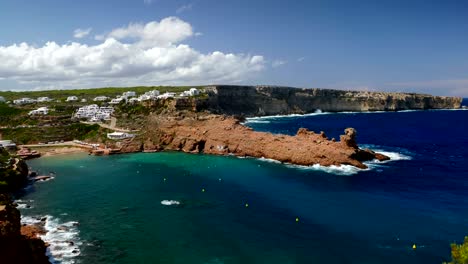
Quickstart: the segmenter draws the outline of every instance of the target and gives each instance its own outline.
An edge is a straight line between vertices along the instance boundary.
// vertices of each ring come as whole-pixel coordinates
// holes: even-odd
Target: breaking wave
[[[79,237],[78,222],[73,221],[63,222],[58,218],[53,217],[48,215],[41,217],[21,216],[21,223],[23,224],[40,226],[44,228],[45,234],[39,236],[43,241],[49,244],[47,250],[47,254],[51,263],[55,264],[71,264],[76,263],[75,258],[79,256],[81,253],[80,247],[82,243]]]
[[[161,204],[167,206],[176,205],[180,205],[180,202],[175,200],[165,200],[161,201]]]
[[[402,160],[412,160],[412,153],[405,149],[399,148],[395,150],[390,151],[383,147],[372,145],[362,145],[361,148],[367,148],[387,156],[391,159],[390,160],[384,161],[380,161],[376,160],[365,162],[363,163],[369,168],[365,169],[361,169],[351,165],[342,165],[338,166],[334,165],[328,166],[324,166],[317,164],[307,166],[285,163],[286,167],[295,169],[306,170],[320,171],[332,174],[346,176],[358,174],[359,172],[368,171],[379,168],[383,165],[387,163]],[[263,157],[256,160],[272,163],[281,164],[281,162],[276,160],[264,158]]]

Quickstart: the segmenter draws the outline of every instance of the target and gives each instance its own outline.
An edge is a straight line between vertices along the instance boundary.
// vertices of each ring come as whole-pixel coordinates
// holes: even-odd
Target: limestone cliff
[[[252,116],[295,114],[301,114],[313,112],[317,110],[332,112],[347,111],[392,111],[414,109],[433,109],[460,108],[462,98],[452,97],[433,96],[429,95],[408,93],[393,93],[358,91],[351,91],[324,89],[306,89],[286,87],[266,86],[233,86],[221,85],[219,86],[210,86],[205,89],[209,93],[208,106],[210,109],[219,113]]]

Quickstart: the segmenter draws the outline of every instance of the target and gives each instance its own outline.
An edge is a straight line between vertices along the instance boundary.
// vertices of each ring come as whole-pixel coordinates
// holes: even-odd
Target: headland
[[[461,98],[433,96],[419,94],[347,91],[324,89],[310,89],[270,86],[242,86],[212,85],[195,87],[144,87],[57,91],[47,91],[58,98],[43,97],[45,92],[28,92],[28,96],[43,95],[37,99],[23,98],[21,93],[8,93],[3,96],[11,100],[9,106],[4,106],[9,112],[20,113],[29,110],[28,117],[22,119],[15,115],[10,116],[10,122],[0,130],[4,138],[12,139],[20,144],[59,145],[66,141],[73,141],[80,147],[92,147],[91,153],[101,155],[144,151],[151,152],[168,150],[221,155],[230,155],[273,159],[281,162],[307,166],[315,164],[326,166],[352,165],[361,168],[366,168],[365,161],[374,160],[385,160],[389,158],[369,150],[361,150],[356,142],[357,133],[354,129],[344,126],[345,134],[338,139],[329,139],[323,131],[317,133],[301,128],[295,136],[273,134],[253,131],[241,123],[245,117],[285,114],[304,114],[316,111],[386,111],[460,108]],[[57,150],[47,151],[48,155],[69,152]]]

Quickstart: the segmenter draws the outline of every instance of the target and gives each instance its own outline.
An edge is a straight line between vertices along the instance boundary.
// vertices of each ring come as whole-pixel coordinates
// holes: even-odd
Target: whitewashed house
[[[149,91],[144,94],[147,95],[155,97],[161,94],[160,93],[158,90],[151,90],[153,91]]]
[[[119,132],[114,132],[112,133],[108,133],[107,136],[109,139],[116,140],[120,140],[130,138],[132,138],[136,135],[127,133]]]
[[[83,99],[85,98],[81,99],[82,104],[83,103],[86,103],[87,101],[87,99]]]
[[[117,98],[115,98],[111,100],[112,101],[108,103],[111,104],[116,105],[121,103],[125,98],[121,97]]]
[[[49,111],[50,110],[46,107],[41,107],[35,110],[30,111],[30,112],[27,114],[31,116],[32,115],[47,115]]]
[[[91,105],[80,107],[74,115],[75,118],[82,119],[86,119],[92,122],[99,122],[103,120],[110,120],[111,115],[114,111],[114,107],[100,107],[95,104]]]
[[[200,94],[199,90],[195,88],[191,88],[189,91],[190,96],[196,96]]]
[[[179,95],[182,97],[196,96],[200,94],[199,90],[195,88],[191,88],[191,89],[184,91]]]
[[[54,99],[52,99],[48,97],[38,97],[37,100],[37,102],[50,102]]]
[[[67,97],[66,101],[69,102],[77,102],[78,101],[78,97],[76,96],[71,96]]]
[[[0,96],[0,103],[2,103],[6,102],[5,98],[2,96]]]
[[[157,90],[153,90],[151,91],[145,92],[144,94],[138,97],[139,101],[144,101],[157,99],[157,98],[160,94],[161,93]]]
[[[0,140],[0,147],[9,148],[14,148],[12,149],[16,148],[16,144],[11,140]]]
[[[12,102],[16,105],[18,105],[31,104],[36,103],[36,100],[35,99],[27,98],[23,98],[15,100]]]
[[[176,95],[176,93],[171,92],[167,92],[161,95],[157,96],[158,99],[163,99],[174,98]]]
[[[128,97],[126,98],[130,97],[134,97],[136,96],[136,92],[132,91],[126,91],[128,92],[125,92],[121,95],[124,97]]]
[[[110,98],[106,96],[98,96],[96,97],[95,97],[93,101],[98,101],[102,102],[104,101],[108,101]]]

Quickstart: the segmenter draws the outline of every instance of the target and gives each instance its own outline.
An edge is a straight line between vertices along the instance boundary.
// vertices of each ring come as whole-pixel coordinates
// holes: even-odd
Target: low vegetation
[[[12,140],[18,144],[33,144],[60,141],[70,141],[76,139],[80,140],[93,139],[101,139],[104,132],[98,124],[91,125],[79,123],[72,123],[72,124],[61,126],[47,126],[31,128],[27,127],[7,128],[1,129],[2,137]]]
[[[20,171],[13,169],[11,157],[8,151],[1,147],[0,148],[0,193],[16,189],[20,187],[24,184],[26,179],[24,175],[20,175]],[[23,170],[26,168],[22,168]]]
[[[452,261],[443,264],[468,264],[468,236],[466,236],[463,243],[459,244],[453,243],[451,246]]]

